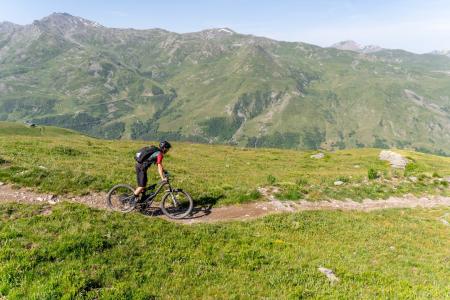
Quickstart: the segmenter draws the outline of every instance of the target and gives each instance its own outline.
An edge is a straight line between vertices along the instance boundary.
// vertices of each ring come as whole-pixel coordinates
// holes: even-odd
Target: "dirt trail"
[[[372,200],[368,199],[361,202],[349,201],[340,201],[336,200],[311,202],[303,200],[295,201],[281,201],[276,199],[273,195],[277,192],[276,188],[260,188],[259,190],[262,195],[268,201],[254,202],[238,205],[234,205],[222,207],[196,207],[192,217],[178,222],[189,224],[212,222],[240,220],[248,220],[274,213],[303,211],[314,210],[342,210],[346,211],[350,210],[367,211],[390,208],[413,208],[417,207],[428,208],[443,206],[450,207],[450,197],[437,196],[417,197],[412,195],[408,195],[401,197],[391,197],[386,200]],[[61,197],[49,194],[38,193],[32,190],[23,188],[17,189],[10,185],[4,184],[0,186],[0,202],[9,202],[44,203],[55,204],[62,200],[66,200],[85,204],[91,207],[103,209],[107,208],[105,203],[106,193],[96,193],[84,196],[67,196]],[[152,209],[144,213],[150,215],[160,215],[157,209]]]

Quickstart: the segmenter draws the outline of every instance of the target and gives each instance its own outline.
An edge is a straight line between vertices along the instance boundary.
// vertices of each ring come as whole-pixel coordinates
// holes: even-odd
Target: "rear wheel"
[[[170,218],[175,219],[179,219],[183,218],[187,216],[192,212],[193,206],[193,201],[191,197],[187,192],[180,190],[172,190],[174,191],[169,191],[163,196],[160,208],[164,214]]]
[[[135,208],[136,204],[136,199],[134,195],[134,189],[130,185],[120,184],[113,187],[109,192],[107,196],[107,204],[110,209],[117,211],[126,212],[130,212]]]

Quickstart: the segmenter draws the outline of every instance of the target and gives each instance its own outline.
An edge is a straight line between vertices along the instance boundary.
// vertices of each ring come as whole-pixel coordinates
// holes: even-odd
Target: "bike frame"
[[[154,200],[156,197],[166,185],[168,186],[168,190],[165,191],[170,192],[179,191],[179,189],[173,189],[171,186],[170,181],[165,181],[167,182],[160,183],[158,184],[160,185],[155,188],[155,192],[153,192],[153,195],[152,195],[143,201],[148,203],[151,205]]]

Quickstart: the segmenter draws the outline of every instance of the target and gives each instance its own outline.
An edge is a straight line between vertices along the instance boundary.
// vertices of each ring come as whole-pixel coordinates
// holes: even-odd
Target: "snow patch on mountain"
[[[329,47],[331,48],[335,48],[340,50],[353,51],[361,53],[370,53],[377,52],[382,50],[384,49],[379,46],[375,45],[361,45],[358,43],[354,41],[350,40],[345,40],[347,41],[342,41],[334,44]]]

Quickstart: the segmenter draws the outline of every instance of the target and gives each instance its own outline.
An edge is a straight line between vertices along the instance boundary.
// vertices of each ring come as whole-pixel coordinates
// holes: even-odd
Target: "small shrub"
[[[259,199],[261,196],[260,192],[259,191],[255,189],[248,192],[247,193],[238,195],[238,200],[240,203],[245,202],[246,202]]]
[[[270,174],[267,176],[267,183],[270,185],[276,184],[274,183],[277,181],[276,177]]]
[[[300,191],[294,188],[290,188],[276,195],[277,197],[278,198],[282,200],[296,200],[301,199],[303,195],[302,194]]]
[[[369,168],[368,171],[368,179],[370,180],[374,180],[380,177],[378,173],[378,171],[373,168]]]
[[[349,183],[350,181],[351,180],[347,177],[345,176],[340,176],[336,178],[336,181],[341,181],[345,183]]]
[[[417,171],[419,167],[418,166],[417,164],[413,162],[409,162],[405,167],[404,175],[407,176],[411,174],[412,174]]]
[[[442,176],[441,176],[435,171],[434,173],[433,171],[432,177],[437,178],[442,178]]]

